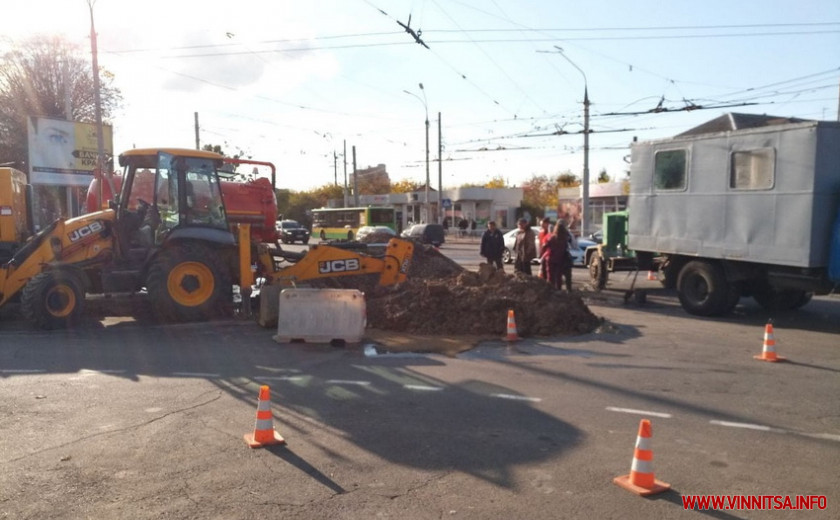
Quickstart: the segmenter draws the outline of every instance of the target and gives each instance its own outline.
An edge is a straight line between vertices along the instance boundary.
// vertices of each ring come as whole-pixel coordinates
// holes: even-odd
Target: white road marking
[[[642,415],[646,415],[655,417],[666,418],[671,418],[673,415],[666,413],[649,411],[633,409],[613,407],[606,407],[607,410],[610,411],[622,413],[626,413]]]
[[[171,374],[175,376],[192,377],[205,377],[209,378],[214,377],[220,377],[220,374],[216,373],[209,373],[187,372],[174,372]]]
[[[325,384],[340,384],[351,385],[366,386],[372,384],[368,381],[364,381],[344,380],[338,380],[334,379],[332,380],[327,380]]]
[[[767,426],[747,423],[742,423],[723,421],[713,420],[709,420],[710,423],[722,426],[729,427],[748,429],[756,430],[761,431],[773,431],[773,428]]]
[[[440,391],[444,389],[443,387],[430,386],[420,385],[413,385],[407,384],[402,386],[407,390],[430,391]]]
[[[516,395],[508,394],[491,394],[491,397],[506,399],[513,400],[525,401],[534,402],[541,402],[542,399],[537,397],[532,397]]]
[[[290,381],[296,381],[300,380],[304,378],[304,376],[297,375],[295,376],[256,376],[251,379],[258,380],[269,380]]]
[[[8,369],[6,370],[0,370],[0,373],[18,374],[39,373],[43,373],[47,371],[43,369]]]

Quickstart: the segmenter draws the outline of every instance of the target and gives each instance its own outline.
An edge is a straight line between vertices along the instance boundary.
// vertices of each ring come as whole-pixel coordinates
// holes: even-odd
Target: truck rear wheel
[[[85,296],[83,279],[80,274],[68,269],[56,269],[40,273],[32,278],[23,289],[21,296],[21,311],[24,316],[40,328],[47,329],[65,328],[77,323],[83,314]]]
[[[677,288],[680,302],[682,306],[688,313],[701,316],[709,316],[718,315],[728,312],[734,307],[733,300],[734,296],[731,288],[727,282],[722,267],[717,264],[697,260],[687,263],[680,271],[677,282]]]
[[[182,243],[162,251],[149,268],[146,284],[151,301],[159,317],[168,321],[195,321],[209,319],[230,313],[232,306],[232,282],[220,251],[194,244]]]
[[[809,292],[797,290],[779,290],[769,287],[765,287],[753,292],[753,297],[764,309],[781,311],[798,309],[805,305],[810,301],[813,294]]]

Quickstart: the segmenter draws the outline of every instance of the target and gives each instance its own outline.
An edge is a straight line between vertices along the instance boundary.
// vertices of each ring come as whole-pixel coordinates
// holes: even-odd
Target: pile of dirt
[[[466,270],[430,246],[415,243],[415,249],[408,275],[408,282],[390,287],[365,287],[368,325],[374,328],[418,334],[433,334],[503,336],[506,332],[508,309],[514,310],[517,329],[520,336],[551,336],[587,333],[595,329],[601,322],[585,305],[580,296],[557,291],[543,280],[536,277],[500,272],[487,265],[482,265],[478,273]]]

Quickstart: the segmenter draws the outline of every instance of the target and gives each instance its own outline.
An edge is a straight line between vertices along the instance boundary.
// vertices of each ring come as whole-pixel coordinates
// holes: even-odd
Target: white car
[[[585,266],[585,252],[586,248],[596,244],[592,241],[587,239],[577,239],[577,248],[570,248],[570,252],[572,256],[574,266]],[[513,249],[518,227],[507,232],[503,235],[505,248],[503,252],[503,263],[512,263],[514,260]],[[539,234],[540,228],[532,226],[532,230],[535,236],[535,245],[539,253]],[[531,262],[536,264],[540,263],[538,258]]]

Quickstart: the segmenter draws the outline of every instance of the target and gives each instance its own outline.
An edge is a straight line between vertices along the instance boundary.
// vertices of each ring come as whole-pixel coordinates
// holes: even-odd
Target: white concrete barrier
[[[366,307],[364,295],[361,291],[353,289],[328,289],[294,288],[280,291],[277,335],[272,338],[279,343],[285,343],[295,340],[317,343],[327,343],[337,339],[350,343],[360,342],[366,326]]]

